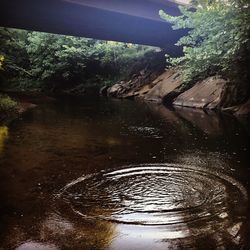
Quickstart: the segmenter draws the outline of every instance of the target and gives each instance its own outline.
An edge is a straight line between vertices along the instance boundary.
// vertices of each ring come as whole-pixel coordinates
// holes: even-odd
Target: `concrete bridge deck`
[[[166,0],[0,0],[0,26],[17,28],[54,33],[108,40],[120,41],[161,47],[166,49],[170,52],[176,51],[175,43],[186,31],[173,31],[170,24],[161,19],[158,13],[161,8],[171,15],[179,15],[179,11],[177,7],[177,3]],[[183,5],[188,0],[181,0]]]

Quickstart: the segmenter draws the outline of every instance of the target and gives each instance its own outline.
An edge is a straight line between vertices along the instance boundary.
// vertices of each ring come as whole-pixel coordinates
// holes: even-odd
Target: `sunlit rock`
[[[180,73],[174,69],[171,69],[166,71],[156,79],[153,83],[155,86],[151,89],[148,92],[145,96],[145,100],[160,103],[162,102],[167,103],[171,103],[171,102],[175,96],[176,97],[180,92],[180,88],[182,84]]]
[[[228,228],[228,231],[230,234],[231,235],[234,237],[236,237],[240,230],[242,226],[242,222],[240,222],[234,225],[230,228]]]
[[[206,79],[202,81],[197,83],[191,88],[186,91],[177,97],[173,104],[177,106],[182,106],[187,107],[198,108],[215,109],[220,107],[224,105],[225,98],[224,97],[224,93],[225,93],[228,82],[220,77],[216,76],[214,76]]]

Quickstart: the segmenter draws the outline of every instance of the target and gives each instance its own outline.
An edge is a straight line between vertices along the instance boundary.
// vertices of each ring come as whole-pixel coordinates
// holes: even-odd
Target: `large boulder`
[[[155,80],[161,73],[158,71],[154,72],[151,72],[153,73],[147,75],[138,83],[131,85],[133,86],[130,90],[124,97],[127,98],[142,97],[158,82],[155,82]]]
[[[171,103],[174,98],[180,93],[181,89],[182,82],[181,80],[180,73],[175,69],[170,69],[168,70],[167,70],[162,74],[151,84],[155,86],[153,87],[145,94],[144,99],[148,101],[152,101],[158,103],[163,103],[161,102],[167,103]]]
[[[132,98],[136,97],[138,98],[142,97],[152,88],[151,84],[147,84],[138,89],[133,89],[130,91],[129,92],[126,96],[128,98]]]
[[[107,92],[108,96],[112,97],[121,98],[132,98],[139,95],[140,91],[155,79],[158,77],[161,72],[157,71],[146,71],[144,70],[139,72],[139,74],[137,74],[133,75],[129,81],[119,81],[121,82],[115,84],[111,87],[109,88]]]
[[[122,90],[123,90],[123,86],[122,83],[117,83],[115,84],[107,90],[107,95],[111,97],[117,97]]]
[[[207,109],[216,109],[223,106],[225,102],[225,99],[227,87],[228,82],[224,79],[218,76],[214,76],[206,79],[197,83],[191,88],[181,94],[177,97],[173,103],[173,105],[187,107]]]

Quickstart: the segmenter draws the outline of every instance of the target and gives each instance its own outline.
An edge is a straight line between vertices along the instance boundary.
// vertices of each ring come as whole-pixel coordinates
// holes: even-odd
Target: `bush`
[[[4,56],[0,54],[0,70],[4,69],[3,68]]]
[[[4,64],[5,76],[10,82],[10,87],[52,89],[73,87],[90,82],[100,84],[121,78],[125,78],[136,71],[140,71],[145,67],[153,60],[156,49],[152,47],[111,41],[102,41],[93,39],[51,34],[39,32],[31,32],[13,29],[0,28],[0,38],[1,42],[0,55],[3,55],[5,60]]]
[[[17,102],[11,99],[9,96],[5,95],[0,95],[0,112],[4,112],[14,110],[16,108],[17,104]]]
[[[173,17],[160,10],[160,16],[167,21],[173,23],[173,29],[189,29],[188,34],[180,39],[177,43],[178,46],[183,46],[184,56],[177,58],[172,58],[168,57],[168,61],[173,65],[180,65],[182,69],[182,75],[185,82],[189,82],[219,73],[223,76],[230,79],[234,82],[245,82],[249,81],[249,73],[250,31],[250,5],[249,0],[196,0],[192,7],[179,7],[182,15],[177,17]]]

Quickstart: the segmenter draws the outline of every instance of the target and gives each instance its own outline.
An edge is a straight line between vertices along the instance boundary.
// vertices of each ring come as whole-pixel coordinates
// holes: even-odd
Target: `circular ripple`
[[[146,164],[144,165],[130,165],[118,170],[110,171],[106,171],[82,177],[70,183],[63,188],[58,196],[71,206],[72,210],[85,218],[96,219],[96,218],[121,223],[148,225],[167,225],[176,226],[186,224],[201,222],[208,227],[214,222],[220,220],[225,220],[227,217],[237,213],[238,205],[246,204],[247,200],[247,194],[243,186],[228,175],[210,169],[206,169],[193,166],[187,166],[175,164]]]

